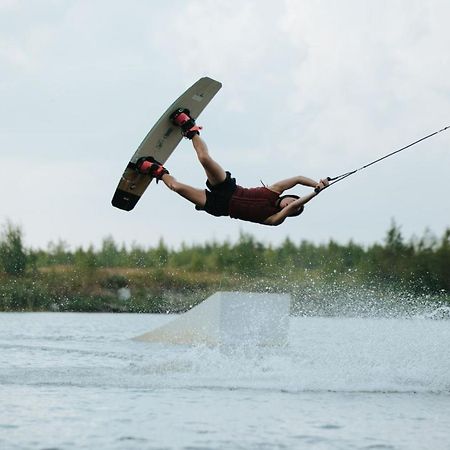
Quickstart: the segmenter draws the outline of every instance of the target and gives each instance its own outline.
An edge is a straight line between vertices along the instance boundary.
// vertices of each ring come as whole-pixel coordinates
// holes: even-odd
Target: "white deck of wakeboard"
[[[221,83],[208,77],[203,77],[186,90],[164,113],[152,128],[137,149],[131,158],[118,184],[112,200],[113,206],[128,211],[134,208],[152,180],[149,175],[139,174],[136,170],[136,162],[143,157],[151,157],[164,164],[182,139],[181,129],[171,123],[170,115],[179,108],[185,108],[189,110],[192,117],[196,119],[220,89]]]
[[[290,296],[286,294],[279,294],[236,292],[217,292],[195,307],[166,324],[133,339],[149,342],[159,342],[175,344],[201,344],[212,345],[227,344],[273,346],[286,344],[289,324]]]

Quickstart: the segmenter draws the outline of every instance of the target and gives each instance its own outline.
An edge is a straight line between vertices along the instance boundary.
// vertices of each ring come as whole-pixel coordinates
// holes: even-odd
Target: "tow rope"
[[[327,180],[330,182],[328,186],[325,186],[322,190],[329,187],[338,182],[362,170],[383,160],[415,145],[440,133],[450,128],[450,126],[446,126],[446,127],[434,132],[415,141],[399,149],[394,151],[371,162],[359,168],[353,170],[334,177],[327,177]]]

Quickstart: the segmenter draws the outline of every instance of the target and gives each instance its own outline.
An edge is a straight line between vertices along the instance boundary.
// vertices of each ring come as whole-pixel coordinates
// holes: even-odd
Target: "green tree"
[[[165,244],[163,239],[161,238],[159,241],[158,247],[155,250],[155,258],[157,263],[160,267],[164,267],[167,265],[170,254],[169,250]]]
[[[368,249],[369,265],[371,272],[379,277],[382,281],[397,283],[401,283],[410,279],[411,270],[415,270],[413,266],[414,262],[414,249],[412,244],[406,244],[400,230],[400,227],[396,225],[395,221],[392,221],[391,226],[387,232],[384,247],[376,244]]]
[[[53,241],[48,244],[48,249],[47,251],[49,264],[54,265],[66,265],[72,263],[72,255],[70,251],[70,247],[68,243],[62,240],[58,240],[57,242],[53,242]]]
[[[17,276],[23,275],[26,269],[28,257],[23,245],[23,240],[22,231],[20,227],[8,222],[5,227],[1,236],[0,247],[0,262],[3,269],[7,274]]]
[[[76,268],[79,273],[85,276],[90,280],[96,272],[98,265],[96,255],[91,244],[86,251],[81,247],[76,250],[74,256],[74,263]]]
[[[120,266],[121,261],[121,255],[119,250],[112,236],[109,236],[105,238],[104,237],[101,248],[97,255],[97,260],[99,267],[116,267]]]
[[[241,232],[238,242],[233,246],[234,259],[233,270],[243,276],[249,276],[251,277],[262,274],[265,265],[264,256],[264,245],[256,240],[252,235]]]

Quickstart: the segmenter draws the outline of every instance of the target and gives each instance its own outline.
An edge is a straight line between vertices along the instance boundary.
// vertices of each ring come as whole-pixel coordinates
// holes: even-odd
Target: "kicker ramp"
[[[249,344],[267,346],[277,346],[286,343],[289,324],[290,296],[285,294],[249,293],[239,292],[217,292],[195,307],[166,324],[133,339],[141,341],[171,343],[180,344],[205,344],[209,345],[230,344]]]

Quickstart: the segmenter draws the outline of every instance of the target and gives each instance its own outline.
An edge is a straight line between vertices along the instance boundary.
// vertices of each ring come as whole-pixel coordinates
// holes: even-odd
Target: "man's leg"
[[[226,173],[224,170],[216,161],[212,159],[208,151],[208,147],[202,138],[197,134],[192,137],[192,142],[197,155],[199,161],[203,167],[205,171],[207,178],[209,182],[212,186],[219,184],[226,179]]]
[[[137,169],[140,173],[149,175],[157,180],[162,180],[167,187],[189,201],[202,208],[206,205],[206,195],[205,191],[179,182],[172,176],[162,164],[152,158],[143,158],[143,160],[137,162]]]
[[[170,174],[166,173],[160,178],[168,188],[177,193],[184,198],[188,200],[201,208],[205,207],[206,199],[206,194],[204,190],[195,188],[185,184],[179,182]]]

